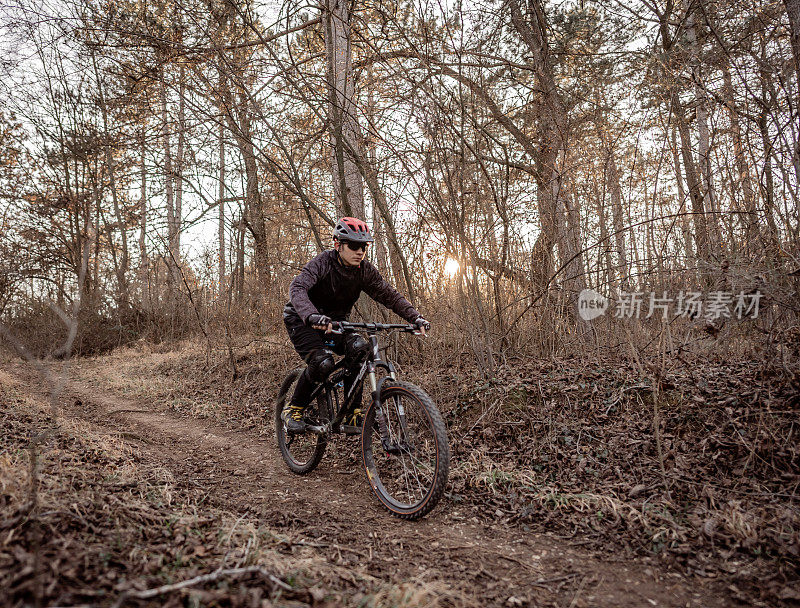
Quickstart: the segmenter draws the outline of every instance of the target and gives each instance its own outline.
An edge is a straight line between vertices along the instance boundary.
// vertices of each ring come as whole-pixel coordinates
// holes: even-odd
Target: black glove
[[[313,327],[318,326],[324,326],[326,329],[328,325],[332,323],[332,319],[326,315],[320,314],[311,314],[307,319],[307,324]]]
[[[431,326],[430,322],[429,322],[421,316],[414,321],[414,324],[418,326],[417,327],[421,329],[423,328],[427,331],[429,331]]]

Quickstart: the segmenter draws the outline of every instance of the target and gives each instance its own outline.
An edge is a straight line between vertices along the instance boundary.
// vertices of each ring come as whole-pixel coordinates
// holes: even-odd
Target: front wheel
[[[316,468],[322,459],[328,442],[323,436],[308,432],[296,434],[288,433],[282,414],[284,407],[291,398],[298,380],[303,371],[303,367],[294,370],[287,376],[282,385],[277,399],[275,403],[274,418],[276,438],[282,457],[291,471],[299,475],[307,474]],[[317,425],[328,418],[327,414],[319,415],[322,408],[320,401],[325,400],[324,391],[319,398],[308,406],[304,418],[307,423]]]
[[[382,387],[378,406],[373,402],[366,411],[362,433],[362,457],[368,481],[378,499],[395,516],[410,520],[421,518],[433,509],[441,498],[447,482],[449,469],[449,449],[444,422],[431,397],[416,385],[400,381],[388,382]]]

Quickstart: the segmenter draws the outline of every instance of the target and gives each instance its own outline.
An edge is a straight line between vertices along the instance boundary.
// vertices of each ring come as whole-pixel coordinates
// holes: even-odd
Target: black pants
[[[315,358],[321,357],[323,351],[328,350],[340,355],[344,355],[356,362],[360,362],[360,354],[366,351],[368,344],[357,334],[327,334],[322,330],[318,330],[305,325],[293,325],[285,324],[291,341],[296,351],[305,362],[311,364]],[[308,405],[310,396],[319,380],[314,378],[312,368],[310,364],[300,377],[291,400],[291,405],[304,407]],[[348,392],[354,378],[349,373],[345,378],[345,394]],[[354,400],[357,404],[361,399],[361,391]]]
[[[340,355],[344,354],[344,334],[327,334],[322,330],[318,330],[306,325],[295,325],[291,326],[287,325],[287,330],[293,346],[303,360],[307,362],[310,355],[319,350],[328,349]]]

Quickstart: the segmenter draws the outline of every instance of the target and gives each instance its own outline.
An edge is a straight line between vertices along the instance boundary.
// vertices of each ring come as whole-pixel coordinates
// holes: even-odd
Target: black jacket
[[[337,250],[328,250],[318,255],[307,263],[290,285],[290,300],[284,308],[284,321],[290,327],[304,324],[311,314],[324,314],[336,321],[347,320],[352,309],[362,291],[366,292],[372,299],[392,310],[406,320],[413,323],[421,315],[413,306],[384,279],[374,265],[366,260],[362,261],[359,267],[349,267],[340,262]]]

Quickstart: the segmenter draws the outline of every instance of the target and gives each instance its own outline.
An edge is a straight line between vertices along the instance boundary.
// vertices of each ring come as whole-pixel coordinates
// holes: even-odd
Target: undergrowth
[[[446,408],[456,466],[452,490],[486,506],[485,512],[527,528],[559,530],[603,548],[656,555],[690,573],[723,579],[734,596],[744,601],[797,601],[800,528],[797,489],[800,482],[800,387],[796,373],[753,362],[722,362],[673,372],[661,378],[658,392],[653,390],[653,378],[642,378],[636,366],[625,364],[591,368],[570,360],[505,368],[494,382],[475,391],[462,391],[463,400]]]

